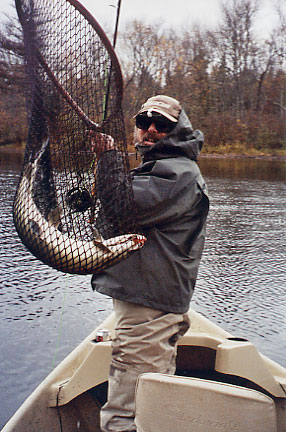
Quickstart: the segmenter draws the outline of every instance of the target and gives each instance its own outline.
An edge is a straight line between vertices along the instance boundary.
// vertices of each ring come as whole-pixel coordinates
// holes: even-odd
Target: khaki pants
[[[176,353],[178,340],[188,329],[190,324],[188,314],[179,314],[167,313],[132,303],[124,302],[114,299],[113,303],[116,319],[116,336],[112,343],[112,358],[110,370],[108,390],[108,400],[101,410],[101,426],[102,432],[118,432],[137,431],[134,421],[135,411],[135,388],[137,379],[140,374],[147,372],[156,372],[173,374],[175,370]]]

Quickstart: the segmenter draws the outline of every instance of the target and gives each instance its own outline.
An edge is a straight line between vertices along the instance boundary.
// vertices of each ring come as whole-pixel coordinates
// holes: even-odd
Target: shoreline
[[[284,155],[270,154],[269,155],[263,154],[257,154],[255,155],[251,154],[229,153],[222,154],[220,153],[207,153],[203,152],[198,155],[198,160],[203,158],[208,159],[206,158],[213,159],[240,159],[258,159],[271,160],[286,161],[286,154]],[[134,152],[128,152],[129,156],[135,157],[136,153]]]
[[[286,155],[272,154],[263,154],[265,153],[257,154],[250,154],[242,153],[244,154],[236,153],[207,153],[203,151],[199,156],[198,159],[202,158],[225,159],[254,159],[275,160],[282,161],[286,161]],[[20,154],[24,154],[25,146],[19,146],[11,144],[7,144],[5,145],[0,145],[0,152],[15,153]],[[129,152],[128,155],[133,157],[137,154],[134,152]]]
[[[199,159],[202,158],[215,158],[219,159],[219,158],[240,159],[238,158],[245,159],[258,159],[271,160],[286,161],[286,155],[277,155],[273,154],[271,155],[259,154],[255,155],[249,154],[228,153],[224,154],[216,153],[202,153],[199,155]]]

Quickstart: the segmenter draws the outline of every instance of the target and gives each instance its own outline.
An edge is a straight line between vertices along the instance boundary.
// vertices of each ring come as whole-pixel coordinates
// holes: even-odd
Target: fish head
[[[143,247],[146,241],[147,240],[145,236],[138,234],[127,234],[119,236],[103,241],[104,245],[109,248],[113,248],[115,247],[122,250],[133,251],[137,250]]]

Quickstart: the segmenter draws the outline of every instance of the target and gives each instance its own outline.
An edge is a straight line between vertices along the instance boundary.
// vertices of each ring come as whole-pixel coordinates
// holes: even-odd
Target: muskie
[[[47,163],[49,140],[46,139],[37,155],[32,162],[27,162],[20,181],[15,198],[13,211],[15,227],[24,245],[39,259],[50,266],[67,273],[84,274],[91,274],[104,269],[125,258],[132,252],[142,247],[147,239],[143,236],[138,234],[130,234],[122,235],[106,240],[84,241],[70,237],[58,229],[60,218],[60,213],[55,200],[54,193],[49,175],[45,176],[50,168]],[[49,204],[43,212],[41,201],[46,199]],[[42,192],[36,191],[40,180]]]

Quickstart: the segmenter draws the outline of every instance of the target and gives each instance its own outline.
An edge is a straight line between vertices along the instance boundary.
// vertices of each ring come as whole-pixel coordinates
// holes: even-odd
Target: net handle
[[[120,108],[121,106],[121,102],[123,94],[123,81],[120,64],[117,56],[115,52],[114,48],[109,39],[100,25],[90,12],[77,0],[65,0],[69,3],[82,14],[94,29],[102,41],[106,49],[110,56],[111,60],[112,68],[115,72],[115,77],[116,85],[118,89],[118,93],[120,101]]]
[[[40,52],[38,50],[37,55],[38,59],[40,63],[51,80],[54,84],[58,90],[60,92],[71,107],[78,115],[87,127],[90,129],[96,130],[101,128],[103,125],[103,121],[99,124],[96,123],[91,120],[84,112],[75,101],[71,96],[64,88],[60,83],[51,70],[44,59]]]
[[[97,21],[85,7],[77,0],[65,0],[70,4],[89,22],[101,40],[109,55],[111,60],[111,67],[109,73],[109,77],[113,69],[116,83],[117,91],[118,89],[115,107],[115,113],[121,109],[121,105],[123,92],[123,81],[120,64],[113,47],[105,33]],[[51,70],[39,50],[37,50],[36,55],[41,65],[58,90],[73,109],[89,129],[99,130],[105,124],[108,122],[108,118],[104,118],[100,124],[97,124],[90,119],[79,106],[69,93],[64,88],[60,83]],[[16,10],[22,27],[25,27],[25,20],[22,8],[22,0],[15,0]]]

